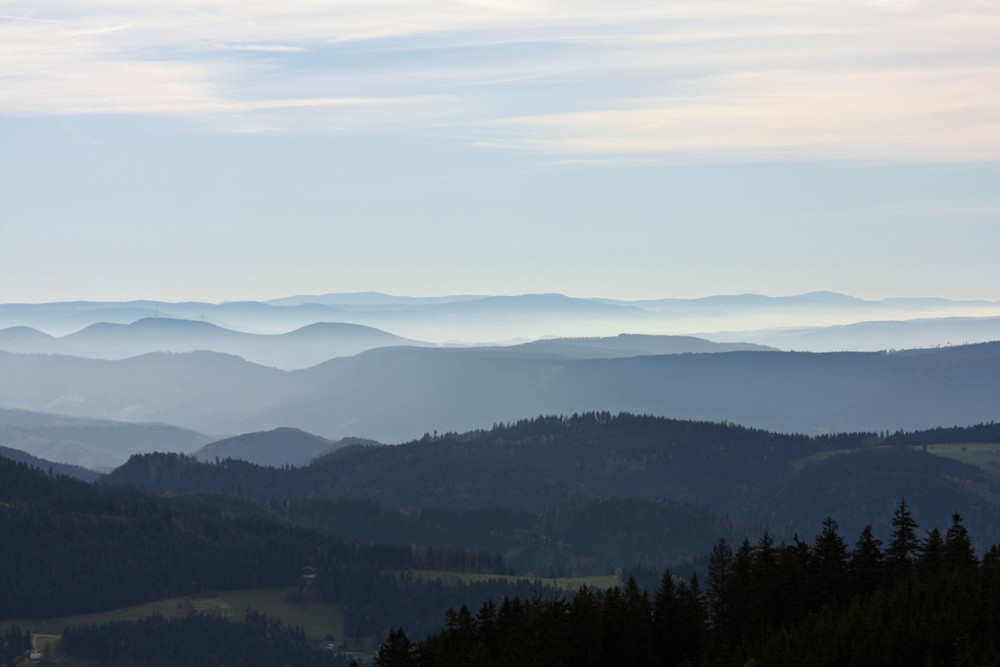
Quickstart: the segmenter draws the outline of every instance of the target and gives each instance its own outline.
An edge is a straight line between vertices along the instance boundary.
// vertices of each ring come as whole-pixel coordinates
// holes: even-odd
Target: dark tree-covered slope
[[[648,667],[778,665],[930,666],[993,665],[1000,657],[1000,552],[995,545],[980,560],[972,551],[970,535],[957,514],[946,529],[930,528],[921,539],[904,498],[892,514],[893,530],[881,540],[867,528],[852,545],[840,532],[836,519],[826,517],[812,540],[776,541],[768,532],[734,546],[721,540],[713,549],[705,572],[684,582],[665,570],[657,586],[644,591],[633,577],[625,585],[602,591],[583,588],[571,597],[515,599],[449,610],[438,633],[414,643],[402,627],[390,632],[375,661],[379,667],[447,667],[473,664],[485,667],[523,665],[611,667],[621,665]]]
[[[78,466],[53,462],[33,456],[17,449],[0,446],[0,457],[23,463],[35,468],[55,474],[68,476],[91,483],[100,477],[100,473]]]
[[[307,565],[315,568],[315,587],[323,599],[345,605],[345,621],[353,636],[371,636],[407,617],[420,624],[462,596],[485,597],[503,592],[505,584],[482,585],[479,589],[447,589],[427,583],[399,581],[390,571],[421,568],[465,570],[487,573],[507,573],[500,557],[466,551],[348,541],[282,522],[263,520],[261,507],[243,501],[202,496],[178,499],[154,498],[133,489],[88,484],[66,477],[50,476],[29,466],[0,457],[0,605],[0,619],[48,618],[107,610],[158,599],[213,590],[294,585]],[[510,586],[508,591],[527,589]]]
[[[435,507],[398,511],[383,509],[371,500],[310,500],[286,503],[284,507],[289,519],[341,536],[375,542],[409,542],[448,548],[462,547],[488,553],[498,553],[520,574],[607,574],[621,567],[661,568],[665,563],[676,563],[705,554],[719,537],[738,540],[753,532],[705,507],[662,500],[637,498],[614,498],[578,504],[561,504],[530,511],[501,508],[453,510]]]
[[[995,540],[1000,492],[997,482],[978,468],[927,454],[921,447],[933,436],[922,432],[889,436],[869,433],[816,437],[772,433],[733,425],[683,421],[625,414],[590,413],[568,417],[544,417],[462,434],[444,434],[397,446],[347,447],[298,470],[273,470],[236,461],[207,465],[176,455],[136,456],[108,477],[108,482],[135,484],[156,493],[232,493],[258,499],[369,499],[389,510],[503,508],[537,511],[557,505],[584,504],[596,498],[648,498],[703,505],[742,523],[791,534],[831,514],[840,517],[846,530],[860,530],[867,515],[882,515],[900,495],[908,496],[922,521],[938,523],[960,510],[983,540]],[[1000,441],[1000,425],[934,432],[949,442]]]
[[[61,636],[61,649],[68,655],[89,665],[154,665],[158,667],[188,667],[230,665],[270,667],[276,665],[294,664],[299,667],[347,665],[347,659],[334,660],[306,637],[301,628],[288,627],[255,611],[248,611],[240,622],[198,614],[171,620],[156,616],[136,621],[118,621],[101,625],[89,625],[67,628]]]
[[[193,460],[177,456],[137,456],[108,476],[110,483],[134,483],[154,492],[230,492],[235,484],[257,497],[347,497],[375,499],[387,507],[539,507],[554,503],[615,496],[669,498],[682,501],[699,501],[710,495],[717,502],[741,498],[746,484],[783,476],[790,461],[829,449],[860,445],[872,435],[850,435],[815,438],[771,433],[739,426],[602,412],[564,417],[542,417],[475,432],[432,436],[398,446],[346,447],[301,469],[276,472],[230,460],[215,467],[198,466]]]

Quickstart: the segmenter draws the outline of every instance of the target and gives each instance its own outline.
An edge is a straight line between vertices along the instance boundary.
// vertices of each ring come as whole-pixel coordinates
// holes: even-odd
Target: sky
[[[416,0],[0,0],[0,303],[141,299],[223,301],[371,290],[404,295],[563,293],[571,296],[634,299],[749,293],[782,295],[829,289],[865,298],[921,295],[1000,301],[1000,0],[718,0],[676,1]]]

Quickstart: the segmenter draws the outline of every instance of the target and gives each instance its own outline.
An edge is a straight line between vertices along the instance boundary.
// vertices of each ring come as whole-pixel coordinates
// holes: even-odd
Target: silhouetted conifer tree
[[[818,606],[842,597],[846,574],[848,559],[846,543],[838,533],[839,524],[829,515],[823,522],[821,532],[815,539],[810,555],[808,568],[812,606]]]
[[[850,556],[848,567],[851,589],[854,594],[863,594],[873,592],[883,579],[884,556],[881,550],[882,541],[874,537],[871,524],[865,526]]]
[[[952,568],[970,568],[976,566],[978,561],[967,529],[961,524],[962,518],[957,512],[952,515],[952,524],[945,535],[944,558],[948,566]]]
[[[886,551],[886,567],[893,576],[897,576],[908,569],[912,563],[920,547],[920,543],[916,535],[916,531],[919,526],[910,513],[905,498],[901,498],[893,517],[891,523],[893,529],[892,538]]]

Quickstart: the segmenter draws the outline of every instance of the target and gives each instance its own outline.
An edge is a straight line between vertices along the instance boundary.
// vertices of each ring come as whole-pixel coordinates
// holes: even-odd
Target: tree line
[[[131,484],[157,494],[210,493],[255,500],[315,528],[353,531],[356,538],[444,545],[452,536],[436,530],[437,523],[422,523],[412,510],[429,508],[467,514],[446,519],[462,531],[470,511],[507,509],[508,517],[491,516],[507,522],[517,511],[537,515],[555,507],[583,507],[602,499],[657,499],[708,508],[746,526],[766,526],[784,535],[811,528],[832,512],[852,534],[876,516],[875,528],[887,531],[886,517],[901,494],[911,499],[915,513],[928,524],[945,525],[953,509],[959,509],[983,546],[1000,539],[1000,483],[979,468],[921,450],[928,443],[1000,442],[1000,424],[990,424],[906,433],[853,433],[817,436],[776,433],[724,423],[697,422],[623,413],[596,412],[567,416],[547,416],[465,433],[437,434],[397,446],[351,446],[337,450],[305,467],[277,469],[229,459],[212,464],[175,454],[139,454],[106,478],[106,483]],[[369,501],[384,510],[371,524],[324,519],[322,502]],[[484,540],[459,545],[488,551],[528,553],[523,544]],[[664,555],[667,559],[648,563],[677,562],[678,556],[651,544],[650,556]],[[520,571],[538,570],[546,556],[516,565]],[[706,552],[715,538],[711,536],[685,556]],[[652,536],[656,523],[648,523],[636,532]],[[579,543],[574,537],[557,535],[552,542]],[[606,565],[600,558],[587,556],[596,568]],[[402,520],[392,514],[403,511],[411,518]],[[634,563],[624,558],[612,567]]]
[[[631,577],[624,586],[601,590],[582,588],[573,596],[540,596],[483,603],[474,614],[467,605],[446,612],[443,629],[421,641],[412,641],[402,626],[392,631],[378,652],[379,667],[442,667],[473,664],[486,666],[543,665],[663,667],[685,665],[733,666],[750,664],[785,665],[971,665],[995,663],[1000,656],[1000,550],[995,545],[978,558],[959,514],[944,533],[932,528],[922,536],[904,498],[893,513],[891,538],[884,544],[866,526],[851,549],[839,532],[837,522],[829,517],[811,543],[796,538],[777,544],[766,531],[755,543],[745,540],[735,548],[722,539],[712,551],[705,571],[684,581],[665,570],[652,596]]]

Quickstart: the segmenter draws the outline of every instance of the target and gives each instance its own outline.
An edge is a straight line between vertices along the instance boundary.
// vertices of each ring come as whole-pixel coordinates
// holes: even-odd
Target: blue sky
[[[1000,299],[1000,3],[983,1],[809,0],[661,2],[423,1],[45,0],[0,2],[0,301],[265,299],[293,294],[375,290],[407,295],[549,292],[630,299],[752,292],[776,295],[828,289],[870,298],[923,295]]]

